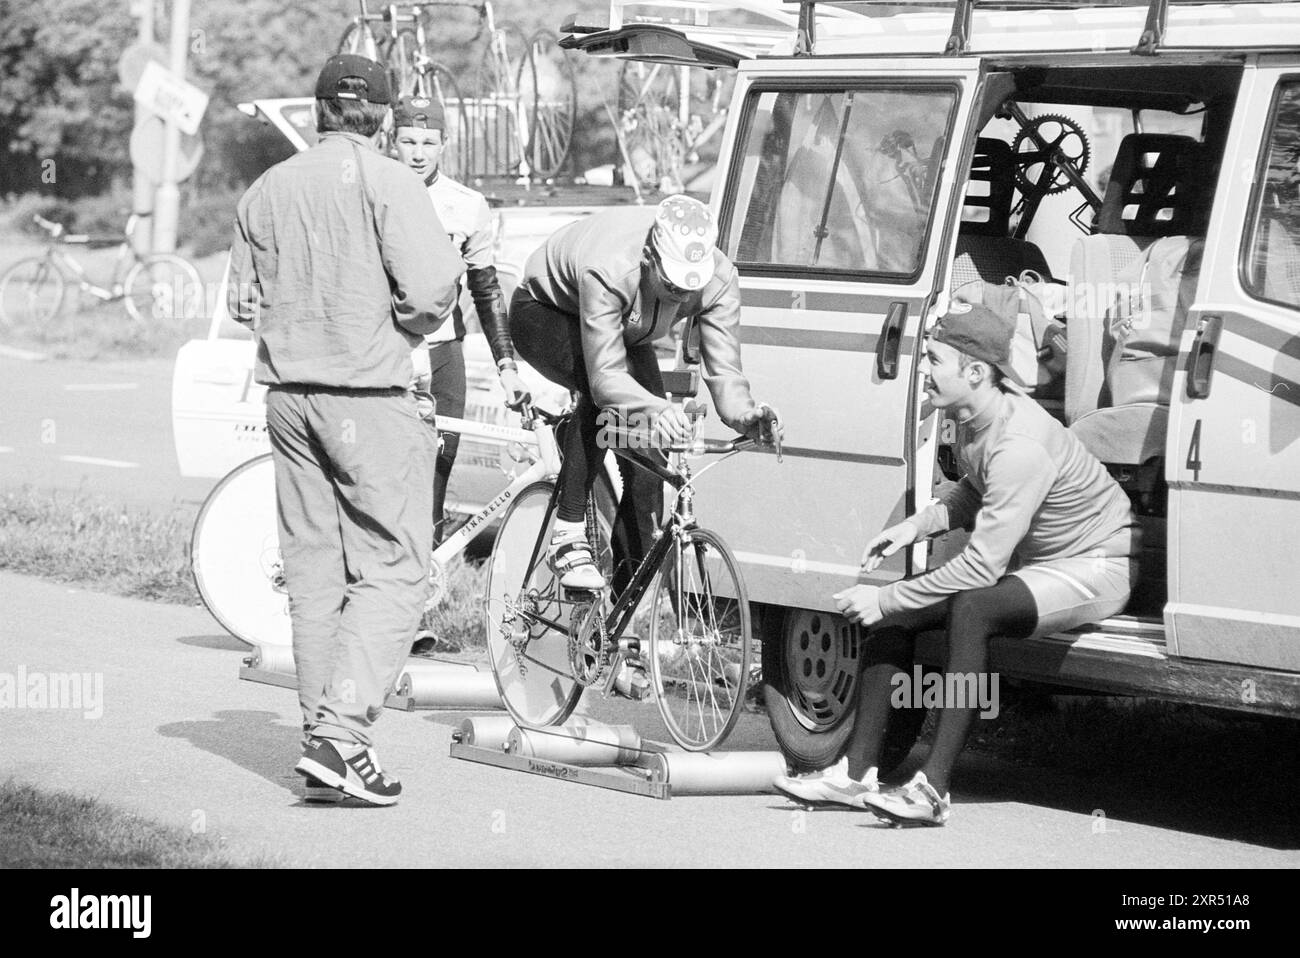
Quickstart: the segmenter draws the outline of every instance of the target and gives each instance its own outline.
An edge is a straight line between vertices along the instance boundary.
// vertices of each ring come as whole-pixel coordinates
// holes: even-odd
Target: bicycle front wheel
[[[697,529],[685,534],[669,551],[655,583],[650,611],[650,669],[657,705],[675,743],[690,751],[705,751],[721,744],[732,730],[742,710],[750,678],[752,633],[747,595],[733,555],[721,538],[707,530]]]
[[[132,319],[138,322],[184,322],[200,318],[203,313],[203,296],[201,280],[194,266],[182,257],[172,254],[159,254],[147,257],[130,269],[124,282],[125,308]]]
[[[415,30],[402,29],[390,44],[387,51],[387,63],[392,89],[395,97],[403,97],[413,95],[416,91],[417,72],[415,66],[416,56],[419,46]]]
[[[7,327],[18,325],[42,325],[54,317],[61,306],[65,292],[65,279],[48,256],[26,258],[15,264],[0,277],[0,323]]]
[[[478,133],[483,145],[483,172],[487,175],[513,174],[518,171],[526,155],[528,132],[526,110],[521,108],[520,84],[527,54],[527,41],[521,30],[512,24],[504,23],[490,37],[478,71],[476,93]]]
[[[341,54],[352,54],[364,56],[373,60],[378,60],[379,50],[373,33],[367,24],[355,20],[350,23],[341,36],[337,51]]]
[[[527,111],[528,151],[533,174],[541,179],[555,176],[561,169],[568,155],[575,125],[577,108],[577,91],[572,64],[566,51],[561,48],[557,37],[548,30],[538,30],[530,39],[526,62],[520,74],[520,99],[523,109]]]

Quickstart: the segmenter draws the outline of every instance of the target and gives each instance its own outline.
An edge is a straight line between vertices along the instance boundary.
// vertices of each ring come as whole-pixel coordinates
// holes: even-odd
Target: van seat
[[[1198,201],[1200,144],[1190,137],[1156,134],[1130,134],[1121,142],[1106,195],[1096,220],[1098,234],[1078,239],[1071,253],[1067,310],[1068,343],[1064,413],[1071,430],[1102,463],[1136,467],[1163,456],[1168,422],[1168,407],[1182,325],[1199,268],[1200,240],[1190,240],[1189,231],[1203,223]],[[1168,343],[1143,340],[1143,354],[1132,361],[1109,362],[1116,342],[1110,331],[1119,300],[1146,292],[1121,288],[1124,271],[1137,263],[1157,240],[1167,237],[1187,238],[1187,255],[1177,275],[1162,278],[1180,292]]]
[[[1014,165],[1009,144],[997,139],[981,137],[976,142],[963,209],[963,218],[958,237],[950,287],[953,292],[972,282],[1003,283],[1007,277],[1018,277],[1026,270],[1032,270],[1045,279],[1050,279],[1048,264],[1040,249],[1034,243],[1009,237],[1010,218],[1014,196]]]

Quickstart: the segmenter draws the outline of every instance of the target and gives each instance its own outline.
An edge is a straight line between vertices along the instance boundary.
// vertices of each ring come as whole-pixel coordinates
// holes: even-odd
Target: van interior
[[[1047,374],[1031,385],[1035,398],[1104,462],[1132,500],[1143,527],[1142,575],[1127,612],[1143,618],[1158,618],[1166,599],[1164,450],[1170,395],[1180,337],[1193,296],[1242,69],[1230,63],[1132,64],[1131,57],[1110,67],[1036,66],[992,63],[978,108],[981,132],[974,146],[949,289],[955,299],[1015,277],[1039,292],[1066,344],[1062,375],[1055,384]],[[939,469],[954,479],[952,450],[939,448]],[[1058,359],[1050,343],[1034,342],[1040,363]],[[1050,239],[1055,247],[1050,256],[1035,238]],[[1077,118],[1091,116],[1093,131]]]

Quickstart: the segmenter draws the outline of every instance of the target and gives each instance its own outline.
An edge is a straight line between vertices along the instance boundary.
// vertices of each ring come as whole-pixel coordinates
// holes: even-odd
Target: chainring
[[[1081,175],[1087,170],[1091,156],[1090,142],[1081,125],[1073,118],[1059,114],[1047,113],[1030,119],[1014,136],[1011,146],[1015,166],[1014,173],[1016,185],[1023,194],[1045,196],[1063,192],[1071,186],[1071,180],[1062,173],[1056,154],[1076,172]],[[1046,148],[1039,146],[1039,139],[1047,144]]]
[[[595,684],[602,674],[608,646],[600,602],[582,601],[575,603],[570,616],[569,645],[570,668],[575,682],[584,688]],[[594,619],[593,625],[587,627],[588,619]]]

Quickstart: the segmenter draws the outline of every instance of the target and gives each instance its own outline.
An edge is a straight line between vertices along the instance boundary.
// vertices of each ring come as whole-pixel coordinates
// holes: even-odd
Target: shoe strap
[[[564,571],[581,565],[594,565],[594,552],[585,537],[561,543],[556,546],[553,555],[553,560],[557,569]]]

